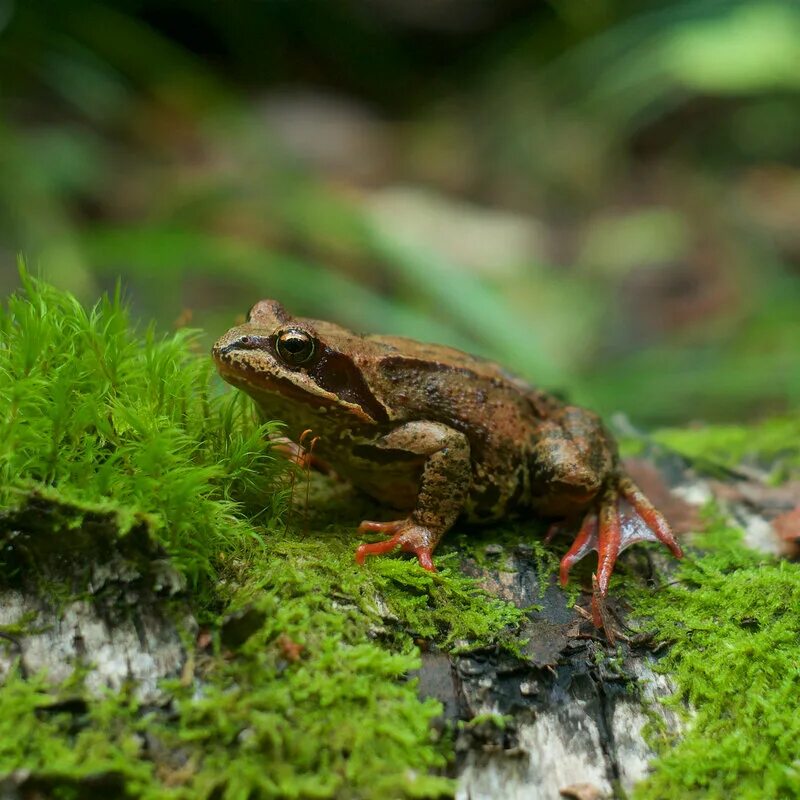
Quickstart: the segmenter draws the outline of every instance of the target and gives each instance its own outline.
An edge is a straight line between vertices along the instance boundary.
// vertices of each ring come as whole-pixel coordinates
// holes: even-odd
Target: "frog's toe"
[[[589,553],[598,548],[598,523],[596,513],[590,512],[585,517],[579,532],[570,548],[560,562],[560,582],[563,587],[567,584],[569,573],[573,565],[579,561]]]
[[[432,560],[432,550],[429,546],[423,545],[410,547],[403,547],[404,550],[408,552],[413,552],[416,556],[421,567],[430,572],[437,572],[436,568]]]
[[[400,531],[406,522],[406,520],[399,520],[383,522],[364,520],[360,524],[357,530],[358,533],[367,533],[371,532],[380,533],[388,535],[392,535]]]
[[[592,613],[595,626],[605,628],[605,616],[603,610],[608,591],[608,585],[618,557],[622,549],[622,534],[619,510],[619,504],[616,491],[610,491],[603,500],[599,514],[598,537],[598,566],[596,577],[593,581]]]
[[[382,555],[390,552],[399,546],[400,529],[404,520],[381,522],[364,520],[358,527],[358,533],[376,532],[391,535],[390,539],[382,542],[370,543],[363,543],[356,549],[355,560],[361,566],[368,555]]]
[[[362,544],[356,549],[355,556],[355,560],[359,565],[363,565],[366,557],[372,555],[382,555],[390,552],[398,546],[396,539],[398,537],[394,537],[384,542],[380,542],[367,544],[367,543]]]
[[[594,549],[598,554],[598,569],[593,581],[592,616],[594,624],[598,627],[605,627],[603,608],[608,592],[608,584],[618,556],[622,549],[622,538],[617,496],[615,491],[608,491],[601,502],[599,513],[591,512],[587,513],[580,530],[569,550],[560,563],[560,583],[566,585],[571,567]]]
[[[647,532],[636,532],[632,530],[623,534],[623,549],[633,543],[648,540],[662,542],[678,559],[683,556],[682,550],[665,518],[652,504],[634,482],[626,476],[619,479],[618,487],[621,494],[645,524]]]
[[[398,520],[390,522],[381,522],[363,521],[358,528],[358,532],[377,532],[390,534],[391,538],[383,542],[361,544],[356,550],[355,559],[358,564],[363,564],[367,555],[382,555],[390,552],[398,548],[405,552],[410,552],[415,554],[421,566],[428,571],[436,572],[432,559],[432,555],[435,539],[432,532],[427,528],[417,524],[410,520]]]

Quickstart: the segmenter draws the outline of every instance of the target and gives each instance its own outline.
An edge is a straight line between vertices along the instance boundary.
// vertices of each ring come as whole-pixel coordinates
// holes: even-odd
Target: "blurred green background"
[[[263,296],[281,299],[293,312],[333,319],[357,330],[408,334],[492,356],[528,378],[606,414],[622,409],[638,424],[751,419],[796,408],[800,400],[800,2],[561,0],[550,3],[515,0],[204,0],[116,2],[0,0],[0,294],[14,289],[18,253],[51,280],[90,302],[121,275],[136,316],[156,319],[164,330],[183,323],[204,328],[209,343]]]

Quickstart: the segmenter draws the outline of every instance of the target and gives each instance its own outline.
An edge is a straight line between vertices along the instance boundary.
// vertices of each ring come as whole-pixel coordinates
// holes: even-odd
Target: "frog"
[[[493,361],[450,347],[392,335],[360,334],[329,321],[292,316],[280,302],[266,298],[251,307],[244,323],[231,328],[213,344],[212,355],[221,378],[251,396],[263,418],[282,420],[286,427],[282,446],[302,462],[304,436],[313,431],[314,460],[399,515],[394,520],[362,520],[357,533],[385,535],[388,539],[361,543],[355,550],[356,563],[397,550],[413,554],[423,569],[435,572],[433,554],[444,535],[458,522],[486,525],[514,516],[553,520],[548,537],[564,526],[578,528],[574,540],[560,562],[559,579],[566,586],[572,566],[592,552],[597,552],[597,569],[593,577],[591,617],[596,627],[607,627],[606,603],[610,579],[621,551],[643,540],[661,543],[679,559],[684,554],[669,524],[624,470],[614,438],[597,414],[526,382]]]

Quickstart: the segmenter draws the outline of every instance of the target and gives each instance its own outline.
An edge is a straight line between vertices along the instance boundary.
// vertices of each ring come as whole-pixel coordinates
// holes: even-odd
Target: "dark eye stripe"
[[[269,345],[269,341],[267,337],[251,334],[245,334],[240,337],[229,345],[230,348],[249,350],[267,349]]]
[[[336,395],[342,400],[359,406],[374,420],[378,422],[388,421],[388,415],[384,407],[370,390],[358,366],[348,356],[325,347],[319,360],[309,372],[310,376],[322,389]]]

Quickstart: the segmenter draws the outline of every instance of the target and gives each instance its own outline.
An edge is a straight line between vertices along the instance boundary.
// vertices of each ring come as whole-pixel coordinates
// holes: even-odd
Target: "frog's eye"
[[[276,349],[279,356],[290,365],[298,366],[308,361],[314,354],[315,346],[313,338],[304,331],[296,329],[289,329],[279,333],[276,340]]]

